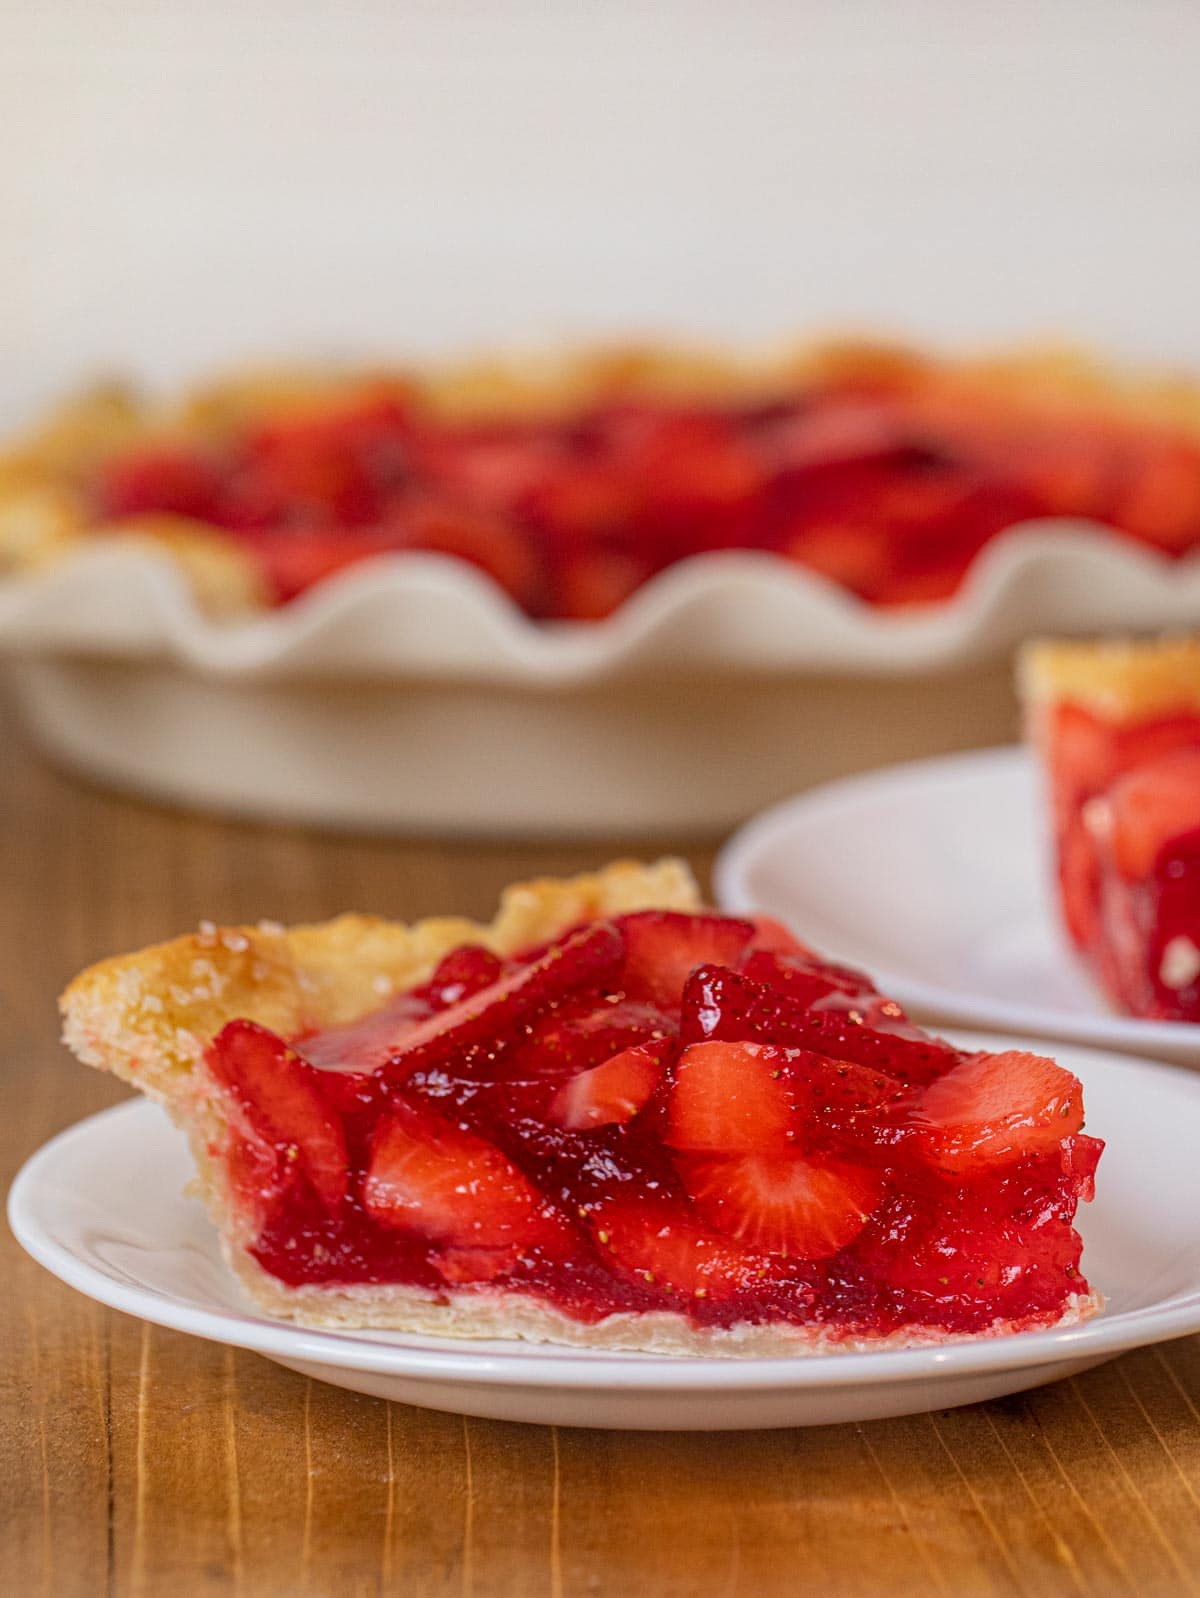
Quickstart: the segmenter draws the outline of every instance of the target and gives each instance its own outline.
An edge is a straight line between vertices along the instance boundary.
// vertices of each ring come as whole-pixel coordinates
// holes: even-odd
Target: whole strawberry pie
[[[295,930],[213,929],[86,970],[63,995],[66,1040],[84,1062],[113,1071],[163,1102],[188,1135],[229,1263],[263,1309],[308,1324],[508,1337],[685,1353],[809,1352],[909,1344],[1055,1325],[1091,1314],[1099,1302],[1081,1272],[1075,1206],[1091,1196],[1102,1143],[1084,1133],[1080,1082],[1049,1059],[1026,1052],[966,1053],[919,1030],[860,973],[823,961],[773,921],[725,917],[700,908],[685,868],[671,861],[513,887],[488,927],[448,918],[406,927],[355,916]]]
[[[1062,916],[1070,937],[1107,996],[1120,1008],[1143,1018],[1200,1022],[1200,641],[1170,639],[1156,642],[1044,643],[1029,647],[1022,661],[1022,680],[1031,737],[1046,767],[1052,798]]]
[[[377,556],[449,556],[480,573],[532,618],[595,622],[613,613],[647,581],[686,558],[742,549],[808,570],[872,606],[913,606],[951,599],[981,554],[1014,525],[1044,517],[1086,518],[1169,560],[1200,547],[1200,445],[1194,387],[1180,381],[1129,380],[1080,357],[1054,352],[977,361],[939,358],[883,345],[839,343],[787,351],[770,360],[738,361],[657,347],[461,369],[242,378],[164,406],[109,389],[68,410],[0,461],[0,567],[36,568],[104,535],[156,540],[185,564],[202,599],[217,611],[288,602],[343,569]]]

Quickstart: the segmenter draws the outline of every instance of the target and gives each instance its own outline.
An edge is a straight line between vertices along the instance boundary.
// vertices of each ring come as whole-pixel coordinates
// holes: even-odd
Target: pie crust
[[[81,485],[100,464],[135,445],[216,441],[262,416],[294,414],[389,390],[417,400],[431,414],[449,419],[559,415],[615,397],[763,401],[794,391],[803,382],[901,372],[936,376],[933,411],[944,415],[966,405],[999,408],[1012,417],[1080,415],[1200,436],[1200,384],[1178,376],[1123,371],[1071,348],[1047,346],[976,358],[937,357],[883,341],[845,338],[786,347],[758,356],[654,344],[609,347],[544,356],[528,355],[409,369],[336,368],[252,370],[195,389],[172,403],[143,398],[125,387],[109,385],[81,394],[0,456],[0,572],[33,572],[80,551],[98,536],[116,536],[171,553],[186,574],[200,605],[213,616],[235,616],[270,604],[266,581],[258,561],[233,538],[206,524],[159,513],[97,524],[87,507]]]
[[[1095,642],[1038,641],[1025,646],[1019,661],[1019,687],[1026,706],[1033,711],[1066,701],[1112,721],[1133,720],[1173,711],[1200,710],[1200,638],[1169,637],[1151,642],[1118,639]]]

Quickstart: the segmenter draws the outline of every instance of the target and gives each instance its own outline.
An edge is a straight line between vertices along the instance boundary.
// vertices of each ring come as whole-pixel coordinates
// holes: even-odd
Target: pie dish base
[[[513,686],[424,681],[402,684],[348,679],[289,683],[200,675],[172,664],[66,657],[31,661],[12,668],[18,704],[36,741],[56,762],[125,791],[190,807],[242,816],[347,828],[496,836],[697,834],[728,830],[752,812],[809,784],[898,760],[1007,738],[1014,722],[1008,670],[999,665],[929,678],[682,676],[533,691]]]

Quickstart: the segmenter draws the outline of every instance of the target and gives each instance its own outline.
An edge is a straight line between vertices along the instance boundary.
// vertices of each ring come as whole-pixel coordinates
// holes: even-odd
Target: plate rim
[[[267,1317],[249,1307],[235,1312],[192,1306],[158,1290],[122,1284],[48,1233],[39,1217],[38,1190],[71,1144],[102,1138],[115,1121],[143,1120],[165,1131],[172,1125],[159,1104],[134,1097],[64,1128],[25,1160],[9,1189],[7,1209],[10,1228],[23,1249],[60,1280],[93,1300],[156,1325],[273,1357],[284,1357],[328,1368],[470,1385],[582,1390],[684,1392],[808,1391],[907,1383],[1017,1369],[1032,1369],[1076,1359],[1099,1359],[1200,1331],[1200,1285],[1145,1307],[1112,1315],[1103,1312],[1076,1325],[909,1348],[803,1356],[676,1356],[573,1348],[565,1345],[512,1342],[512,1351],[471,1347],[469,1340],[397,1334],[403,1341],[379,1342],[350,1333],[306,1328]],[[1151,1072],[1200,1097],[1200,1079],[1160,1062],[1125,1058],[1104,1050],[1082,1049],[1123,1070]]]
[[[787,836],[801,817],[817,816],[871,792],[884,799],[889,789],[917,786],[940,775],[985,774],[990,768],[1002,776],[1034,773],[1033,761],[1025,745],[1017,743],[905,761],[825,782],[766,807],[733,832],[719,850],[711,870],[717,903],[732,914],[747,914],[757,907],[746,883],[754,857]],[[1094,1015],[1020,1004],[914,978],[873,957],[870,970],[881,987],[908,1009],[971,1029],[1009,1029],[1103,1049],[1119,1048],[1150,1055],[1157,1049],[1193,1054],[1200,1065],[1200,1024],[1137,1019],[1098,1008]],[[831,951],[851,963],[857,957],[852,949]],[[1058,941],[1066,960],[1071,956],[1060,935]]]

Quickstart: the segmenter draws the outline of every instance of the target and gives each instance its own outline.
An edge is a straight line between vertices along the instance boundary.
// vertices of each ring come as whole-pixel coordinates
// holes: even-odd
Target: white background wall
[[[868,0],[632,3],[628,0],[164,0],[0,0],[0,421],[23,415],[49,394],[101,369],[126,368],[162,381],[250,353],[410,351],[636,327],[757,336],[846,320],[960,340],[1064,330],[1127,351],[1200,362],[1200,4],[1187,0]]]

